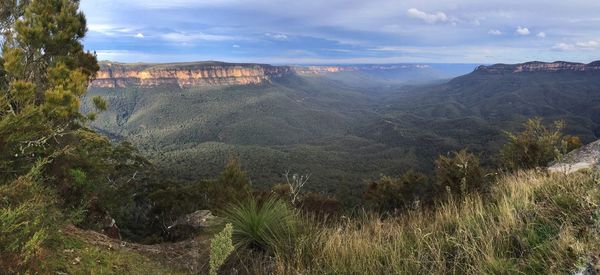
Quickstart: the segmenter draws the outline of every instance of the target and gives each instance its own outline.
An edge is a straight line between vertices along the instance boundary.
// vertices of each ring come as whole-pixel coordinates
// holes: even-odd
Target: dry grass
[[[551,274],[572,272],[581,267],[590,253],[597,253],[600,246],[596,217],[598,212],[600,182],[595,174],[549,175],[538,172],[523,172],[519,175],[512,175],[502,178],[489,197],[473,194],[458,201],[452,200],[441,205],[434,211],[414,211],[400,218],[382,220],[374,216],[340,223],[334,226],[314,226],[298,247],[293,256],[279,257],[279,273],[290,273],[290,270],[313,274],[513,274]]]

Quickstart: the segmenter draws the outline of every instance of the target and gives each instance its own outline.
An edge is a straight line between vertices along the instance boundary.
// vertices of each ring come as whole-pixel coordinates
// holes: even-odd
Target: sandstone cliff
[[[584,72],[600,72],[600,61],[596,61],[588,64],[567,62],[559,61],[551,63],[539,62],[531,62],[519,64],[498,64],[487,66],[479,66],[476,70],[476,72],[487,73],[493,73],[497,74],[502,73],[510,73],[533,72],[545,71],[548,72],[571,71]]]
[[[118,87],[141,86],[149,87],[153,86],[170,85],[176,85],[181,87],[200,86],[235,85],[258,84],[293,72],[292,68],[284,66],[275,66],[259,64],[239,64],[216,62],[184,63],[160,64],[127,64],[102,62],[100,65],[100,70],[91,85],[93,87],[113,88]]]
[[[387,64],[383,65],[345,65],[335,66],[331,65],[309,66],[298,66],[292,67],[296,73],[307,75],[320,75],[330,73],[346,72],[359,71],[389,71],[403,69],[423,69],[430,68],[430,65],[420,64]]]

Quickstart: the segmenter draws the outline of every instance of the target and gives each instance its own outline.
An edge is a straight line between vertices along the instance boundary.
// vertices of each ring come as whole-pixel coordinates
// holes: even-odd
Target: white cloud
[[[546,38],[546,33],[544,32],[539,32],[537,35],[537,37],[542,38]]]
[[[240,48],[240,45],[235,44],[231,46],[234,48]]]
[[[530,30],[528,28],[519,26],[516,30],[516,32],[517,34],[525,36],[530,34]]]
[[[500,30],[494,29],[490,29],[488,32],[488,34],[495,35],[502,35],[502,32]]]
[[[554,45],[552,49],[562,51],[586,50],[596,50],[600,49],[600,41],[591,40],[589,41],[580,42],[572,43],[559,43],[555,45]]]
[[[596,49],[600,48],[600,42],[598,41],[588,41],[586,42],[577,42],[576,45],[578,47],[588,49]]]
[[[144,35],[142,33],[138,33],[133,37],[138,38],[144,38]]]
[[[228,36],[219,35],[215,35],[200,33],[187,33],[171,32],[173,33],[168,33],[161,35],[162,39],[167,41],[174,42],[185,43],[197,41],[221,41],[232,40],[235,38]]]
[[[432,13],[427,13],[419,10],[415,8],[411,8],[407,10],[407,12],[408,16],[414,18],[420,19],[428,23],[433,24],[439,22],[446,22],[450,21],[450,18],[443,12],[438,12],[434,14]]]
[[[575,49],[576,48],[575,45],[566,43],[558,43],[552,47],[552,49],[562,51],[570,51]]]
[[[265,33],[265,37],[266,36],[272,39],[279,40],[287,40],[289,38],[286,34],[276,33]]]

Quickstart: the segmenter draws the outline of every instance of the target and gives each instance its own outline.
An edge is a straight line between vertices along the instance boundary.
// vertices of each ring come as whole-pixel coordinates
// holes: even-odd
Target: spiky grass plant
[[[243,247],[251,249],[263,251],[269,254],[284,253],[293,249],[298,233],[298,220],[296,211],[290,207],[287,203],[275,198],[268,198],[260,203],[253,199],[249,199],[235,204],[231,204],[225,211],[227,221],[233,225],[233,240],[238,247]]]

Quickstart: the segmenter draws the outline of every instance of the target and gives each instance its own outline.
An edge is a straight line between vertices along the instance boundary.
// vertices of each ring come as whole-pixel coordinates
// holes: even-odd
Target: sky
[[[96,52],[100,60],[127,62],[179,62],[213,60],[229,62],[249,62],[279,64],[437,63],[517,63],[529,61],[558,61],[589,62],[600,59],[600,0],[594,0],[380,0],[164,0],[81,0],[81,9],[86,15],[89,30],[83,42],[87,49]]]

